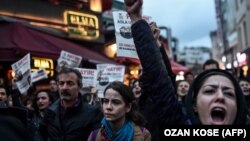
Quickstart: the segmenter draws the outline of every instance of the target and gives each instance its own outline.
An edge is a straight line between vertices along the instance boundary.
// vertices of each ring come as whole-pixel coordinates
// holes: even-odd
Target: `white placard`
[[[15,74],[19,76],[17,79],[16,83],[17,87],[22,95],[24,93],[30,88],[31,84],[31,74],[30,59],[30,55],[28,52],[28,54],[18,61],[11,65],[12,68],[15,73]]]
[[[98,97],[103,98],[103,93],[105,89],[109,84],[111,82],[115,81],[119,81],[123,82],[124,80],[125,66],[121,65],[105,64],[97,64],[97,81]]]

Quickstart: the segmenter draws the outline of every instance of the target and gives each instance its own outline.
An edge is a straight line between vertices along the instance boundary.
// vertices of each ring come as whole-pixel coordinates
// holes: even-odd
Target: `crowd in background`
[[[220,69],[218,63],[212,59],[205,62],[203,66],[203,72],[195,76],[190,72],[185,73],[185,80],[175,81],[175,77],[172,71],[167,54],[161,46],[159,39],[160,31],[155,22],[149,24],[142,19],[141,8],[143,4],[143,0],[136,0],[134,3],[129,0],[125,0],[126,9],[132,21],[132,25],[131,29],[137,52],[141,62],[141,71],[139,79],[132,78],[128,86],[121,82],[116,81],[112,82],[105,88],[102,99],[97,96],[98,91],[95,87],[83,88],[82,77],[78,70],[66,67],[62,67],[58,73],[56,78],[49,81],[48,89],[36,90],[35,84],[24,94],[20,94],[15,84],[16,75],[13,81],[11,90],[8,94],[5,87],[0,87],[0,123],[7,123],[1,125],[0,136],[4,135],[4,140],[11,140],[60,141],[86,141],[147,141],[151,140],[156,141],[161,140],[162,131],[169,125],[245,125],[249,124],[250,88],[250,81],[242,78],[237,78],[229,71]]]

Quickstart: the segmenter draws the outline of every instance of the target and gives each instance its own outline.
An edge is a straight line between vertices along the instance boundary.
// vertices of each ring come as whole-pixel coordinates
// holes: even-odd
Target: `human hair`
[[[5,87],[2,85],[0,85],[0,89],[4,89],[6,93],[7,96],[7,91]]]
[[[205,67],[209,65],[214,64],[216,65],[216,69],[219,69],[219,64],[216,60],[212,59],[209,59],[206,61],[205,62],[203,65],[203,70],[205,70]]]
[[[129,87],[131,87],[132,88],[134,84],[135,81],[139,79],[133,78],[131,78],[129,81]]]
[[[57,77],[57,81],[59,81],[59,77],[61,74],[65,74],[72,73],[76,74],[77,78],[77,83],[80,88],[82,88],[83,84],[82,83],[82,76],[80,72],[76,69],[66,67],[62,67],[60,71],[58,72]]]
[[[57,82],[57,79],[53,78],[52,78],[48,80],[50,81],[49,82],[53,81]]]
[[[176,82],[176,89],[178,87],[181,82],[188,82],[185,80],[179,80],[177,81]]]
[[[190,75],[194,76],[194,74],[193,73],[189,71],[190,72],[186,72],[184,75],[185,80],[189,74]]]
[[[132,88],[134,88],[136,83],[138,82],[140,86],[140,81],[137,79],[135,79],[132,84]]]
[[[188,112],[193,120],[194,118],[193,124],[201,124],[200,120],[194,117],[196,117],[197,116],[193,110],[193,104],[196,103],[198,94],[205,81],[212,76],[218,75],[223,76],[229,79],[232,83],[235,89],[236,98],[237,108],[238,109],[237,113],[236,118],[233,124],[245,124],[246,120],[246,116],[247,110],[245,99],[241,89],[238,82],[233,75],[226,71],[227,70],[215,69],[210,69],[212,70],[207,70],[201,73],[196,77],[194,81],[190,87],[188,94],[186,97],[185,102],[185,104],[187,108],[187,114]]]
[[[145,122],[144,117],[139,113],[137,108],[136,99],[130,87],[126,85],[119,81],[113,81],[108,85],[104,91],[104,96],[108,89],[112,89],[118,92],[122,97],[126,105],[129,105],[131,102],[131,110],[127,113],[126,114],[126,119],[127,119],[134,122],[135,124],[139,125],[143,125]]]
[[[37,111],[38,113],[39,109],[37,105],[37,98],[39,93],[44,92],[46,93],[48,97],[50,102],[53,103],[55,100],[52,95],[51,95],[47,89],[40,89],[42,90],[38,90],[35,94],[35,96],[33,100],[32,101],[32,106],[34,109],[36,113]]]
[[[240,78],[239,77],[238,82],[244,81],[249,83],[250,85],[250,81],[248,79],[244,78]]]

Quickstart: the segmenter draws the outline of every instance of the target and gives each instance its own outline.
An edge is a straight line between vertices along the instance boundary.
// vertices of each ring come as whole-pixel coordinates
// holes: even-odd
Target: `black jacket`
[[[181,108],[175,95],[175,89],[171,79],[164,63],[162,56],[154,38],[151,30],[147,22],[141,20],[132,25],[132,33],[138,55],[140,59],[143,70],[143,73],[140,79],[142,85],[141,85],[143,93],[138,104],[139,104],[140,112],[143,114],[147,121],[146,128],[150,131],[152,136],[152,140],[157,141],[162,134],[162,129],[168,125],[185,124],[185,118]]]
[[[20,94],[19,90],[15,89],[11,91],[12,100],[13,102],[13,106],[27,111],[27,115],[28,114],[26,118],[27,122],[27,126],[28,130],[34,141],[43,141],[45,140],[41,134],[40,133],[40,125],[43,119],[40,115],[39,112],[40,111],[30,109],[23,105],[20,100]]]
[[[1,124],[0,133],[0,140],[3,141],[33,141],[31,136],[27,128],[27,119],[28,113],[26,109],[15,107],[10,107],[2,108],[1,106],[0,111],[0,126]]]
[[[48,137],[50,141],[86,141],[91,131],[100,128],[101,122],[103,115],[101,111],[86,103],[82,102],[81,98],[79,98],[79,101],[75,107],[70,108],[65,111],[64,117],[62,120],[60,117],[60,110],[61,108],[60,99],[58,100],[49,107],[44,122],[45,128],[47,124],[47,131]]]

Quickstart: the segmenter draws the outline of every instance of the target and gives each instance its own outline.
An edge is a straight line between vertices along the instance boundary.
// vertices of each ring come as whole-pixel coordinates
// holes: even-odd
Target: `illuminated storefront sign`
[[[84,39],[89,40],[97,39],[100,35],[99,30],[99,22],[97,16],[93,15],[76,12],[70,11],[65,11],[64,14],[64,20],[65,22],[68,26],[68,32],[70,37],[80,38]]]
[[[54,66],[53,61],[52,59],[42,58],[36,57],[32,57],[32,61],[31,65],[32,71],[36,71],[42,68],[44,68],[49,77],[53,77],[54,75]]]

